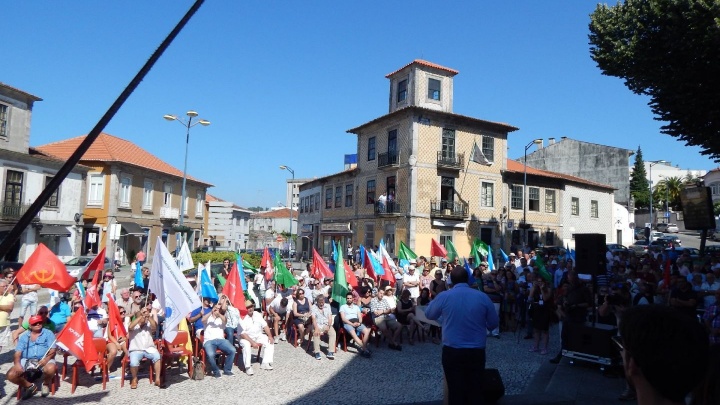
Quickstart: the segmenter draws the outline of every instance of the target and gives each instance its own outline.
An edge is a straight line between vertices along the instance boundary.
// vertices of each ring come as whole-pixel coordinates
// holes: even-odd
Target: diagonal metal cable
[[[23,232],[31,223],[34,218],[71,171],[77,164],[102,131],[141,82],[180,32],[204,2],[204,0],[197,0],[156,50],[103,116],[53,178],[11,230],[0,244],[0,258],[4,257]]]

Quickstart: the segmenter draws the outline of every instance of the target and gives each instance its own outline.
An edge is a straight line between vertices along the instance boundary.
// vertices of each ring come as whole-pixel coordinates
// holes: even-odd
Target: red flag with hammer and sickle
[[[38,246],[16,275],[16,280],[21,284],[37,284],[43,287],[50,288],[62,292],[69,291],[76,281],[76,278],[69,275],[64,264],[60,261],[56,255],[43,244],[39,242]]]

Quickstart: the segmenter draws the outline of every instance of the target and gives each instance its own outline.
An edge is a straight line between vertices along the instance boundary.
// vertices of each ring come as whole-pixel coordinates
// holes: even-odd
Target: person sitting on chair
[[[21,334],[17,343],[14,356],[14,363],[6,375],[7,380],[19,386],[20,389],[25,389],[21,399],[29,399],[37,393],[38,387],[33,381],[26,380],[27,370],[35,365],[42,371],[43,383],[41,396],[46,397],[50,392],[49,388],[56,373],[55,352],[53,345],[55,337],[51,331],[43,327],[44,318],[39,315],[29,317],[29,330]]]
[[[240,344],[243,356],[243,360],[245,371],[247,375],[253,375],[254,373],[251,363],[251,352],[252,348],[258,348],[262,345],[264,348],[260,368],[266,370],[273,370],[274,341],[267,323],[259,312],[255,311],[253,300],[247,300],[245,304],[248,312],[246,316],[241,315],[240,322],[238,326],[238,333],[240,337]]]
[[[366,327],[361,321],[362,313],[360,307],[355,305],[352,293],[348,293],[346,296],[346,304],[342,305],[339,310],[340,316],[345,330],[349,334],[360,349],[360,355],[364,357],[368,358],[372,355],[366,346],[370,336],[370,328]]]
[[[320,347],[320,339],[323,334],[328,333],[328,344],[327,357],[330,361],[334,359],[334,354],[336,338],[336,334],[334,329],[332,326],[332,316],[330,306],[325,304],[325,299],[323,295],[318,295],[315,300],[315,304],[312,308],[312,332],[315,357],[317,360],[321,360]]]
[[[274,332],[274,336],[279,336],[279,340],[285,341],[285,324],[289,305],[288,299],[278,295],[267,307],[268,315],[272,317],[272,320]],[[280,334],[281,329],[282,333]],[[276,339],[275,343],[277,343]]]
[[[217,378],[221,377],[220,370],[216,362],[215,355],[218,349],[225,355],[225,360],[223,374],[230,376],[234,375],[231,371],[236,352],[235,347],[225,339],[224,332],[225,334],[226,317],[222,312],[222,308],[225,299],[221,299],[218,303],[213,306],[212,311],[203,316],[203,323],[205,326],[203,348],[206,354],[206,359],[210,367],[212,375]]]
[[[390,316],[393,312],[388,303],[382,294],[378,294],[370,302],[371,316],[372,314],[373,321],[383,335],[388,337],[389,341],[388,346],[392,349],[401,351],[402,347],[396,343],[400,335],[401,329],[400,325],[395,318]]]
[[[162,388],[160,377],[162,363],[160,354],[154,343],[153,336],[153,331],[157,328],[157,324],[148,307],[145,307],[135,314],[135,318],[130,324],[128,330],[130,371],[132,376],[131,383],[131,389],[136,389],[138,382],[137,375],[139,366],[142,359],[145,358],[152,362],[155,376],[155,385]]]

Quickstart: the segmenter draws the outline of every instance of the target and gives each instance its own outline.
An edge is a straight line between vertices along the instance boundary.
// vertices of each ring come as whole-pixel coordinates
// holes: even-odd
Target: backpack
[[[205,376],[204,364],[203,363],[199,357],[193,357],[193,367],[191,379],[194,380],[203,380]]]

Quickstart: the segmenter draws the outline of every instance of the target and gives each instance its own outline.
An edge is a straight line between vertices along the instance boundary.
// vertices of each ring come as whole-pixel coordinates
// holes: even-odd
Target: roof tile
[[[527,165],[527,173],[529,174],[546,177],[566,180],[589,185],[606,189],[615,190],[615,187],[612,186],[594,182],[578,177],[570,175],[554,172],[538,169]],[[507,171],[515,173],[525,173],[525,166],[519,162],[511,159],[507,159]]]
[[[415,60],[399,69],[385,76],[387,79],[393,75],[414,64],[422,65],[423,66],[437,69],[445,71],[451,73],[451,75],[458,75],[459,71],[446,67],[427,61],[420,59],[415,59]]]

